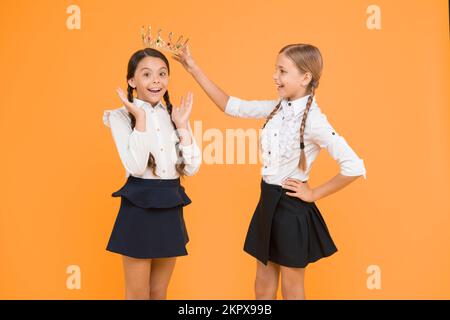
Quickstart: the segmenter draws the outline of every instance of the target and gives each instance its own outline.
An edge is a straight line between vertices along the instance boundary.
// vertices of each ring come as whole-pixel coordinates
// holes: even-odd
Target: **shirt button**
[[[162,170],[163,173],[167,172],[165,171],[167,170]]]
[[[288,106],[291,106],[291,102],[290,103],[289,101]]]
[[[160,131],[159,127],[158,129],[157,127],[157,131]]]
[[[277,136],[277,133],[275,133],[274,136]]]
[[[271,151],[269,151],[268,153],[270,156],[271,152]]]
[[[283,116],[282,119],[283,120],[286,118]]]
[[[159,149],[162,151],[163,151],[163,148]]]
[[[332,135],[335,135],[335,132],[332,132]]]
[[[267,166],[264,166],[264,168],[267,168]]]

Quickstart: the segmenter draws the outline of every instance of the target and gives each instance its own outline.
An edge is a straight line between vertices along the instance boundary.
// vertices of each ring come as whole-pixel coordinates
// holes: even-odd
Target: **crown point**
[[[185,47],[189,39],[188,37],[182,44],[183,36],[181,34],[176,42],[173,41],[173,33],[172,31],[168,33],[168,39],[167,41],[161,36],[162,28],[159,28],[157,32],[157,36],[153,39],[151,35],[151,26],[148,26],[147,32],[144,32],[144,25],[142,28],[142,42],[145,47],[155,48],[167,50],[174,54],[178,54],[179,50]]]

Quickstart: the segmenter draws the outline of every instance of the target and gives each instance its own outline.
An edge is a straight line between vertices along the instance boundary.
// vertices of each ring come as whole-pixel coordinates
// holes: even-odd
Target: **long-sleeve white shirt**
[[[305,172],[298,167],[300,152],[300,127],[303,115],[309,95],[293,101],[281,99],[281,105],[278,111],[261,132],[260,138],[263,166],[261,172],[266,183],[281,185],[285,179],[292,178],[304,181],[308,180],[311,168],[314,161],[322,148],[326,148],[329,153],[338,163],[340,167],[340,174],[348,176],[363,176],[366,180],[366,172],[363,160],[359,158],[346,141],[331,125],[328,121],[326,115],[322,113],[314,98],[308,114],[305,126],[304,141],[307,166]],[[280,100],[243,100],[231,95],[226,106],[225,112],[231,116],[245,118],[266,118],[273,110]]]
[[[131,129],[131,119],[125,106],[111,110],[105,110],[103,114],[103,124],[111,128],[112,135],[122,163],[126,172],[126,178],[130,175],[147,179],[174,179],[180,176],[174,167],[178,160],[175,144],[180,140],[176,134],[166,107],[160,102],[154,107],[145,101],[134,98],[134,104],[138,107],[144,109],[146,114],[146,131],[140,131],[135,128]],[[199,169],[201,162],[201,152],[193,136],[191,127],[189,123],[189,129],[192,139],[192,143],[188,146],[183,146],[180,142],[179,147],[182,152],[185,165],[185,171],[188,176],[194,175]],[[148,166],[148,162],[150,151],[155,159],[157,177]]]

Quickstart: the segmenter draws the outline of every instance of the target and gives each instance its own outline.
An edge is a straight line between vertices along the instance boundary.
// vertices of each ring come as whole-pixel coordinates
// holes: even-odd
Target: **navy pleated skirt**
[[[266,265],[268,261],[284,266],[291,267],[304,268],[310,263],[331,255],[337,251],[328,229],[320,212],[314,202],[306,202],[298,198],[287,195],[286,192],[291,192],[278,185],[268,184],[262,180],[260,198],[250,223],[243,250]]]
[[[184,188],[180,183],[180,179],[144,179],[129,175],[125,185],[111,195],[115,197],[121,197],[120,206],[106,250],[131,257],[145,259],[181,256],[187,255],[186,245],[189,239],[183,215],[183,207],[192,202],[185,192]]]

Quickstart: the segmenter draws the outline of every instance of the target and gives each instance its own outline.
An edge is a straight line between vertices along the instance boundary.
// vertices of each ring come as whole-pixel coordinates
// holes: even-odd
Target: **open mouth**
[[[157,94],[163,89],[159,88],[160,89],[157,88],[153,89],[148,89],[148,91],[154,94]]]

